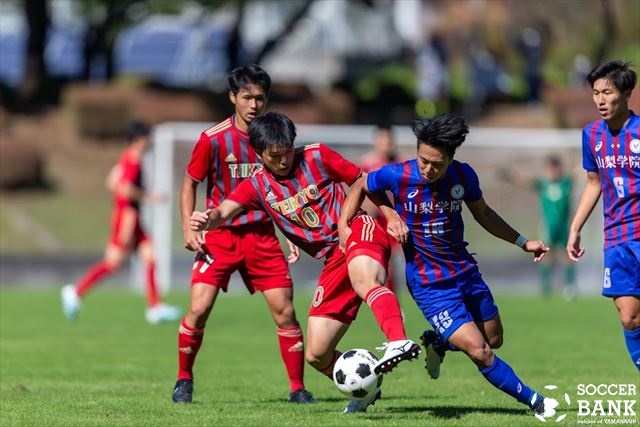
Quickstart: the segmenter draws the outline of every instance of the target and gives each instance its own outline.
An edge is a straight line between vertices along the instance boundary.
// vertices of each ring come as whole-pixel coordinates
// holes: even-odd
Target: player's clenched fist
[[[211,209],[208,209],[203,212],[199,211],[195,211],[191,214],[190,221],[190,226],[191,230],[196,231],[205,231],[210,223],[209,214],[211,211]]]

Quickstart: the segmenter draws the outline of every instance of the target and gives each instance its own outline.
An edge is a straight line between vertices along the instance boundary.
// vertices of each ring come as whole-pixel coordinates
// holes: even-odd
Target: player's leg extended
[[[151,324],[157,324],[161,322],[171,322],[179,320],[182,314],[181,310],[177,307],[172,306],[162,303],[157,287],[155,268],[155,257],[153,249],[152,241],[142,234],[141,241],[138,246],[138,251],[141,260],[145,267],[145,276],[147,300],[147,308],[145,314],[147,321]]]
[[[624,333],[625,342],[630,356],[637,369],[640,371],[640,298],[636,296],[622,296],[614,299],[615,306],[618,310]]]
[[[263,295],[269,307],[272,316],[276,325],[281,356],[288,375],[290,392],[289,400],[294,403],[310,403],[315,401],[310,393],[305,388],[303,379],[304,373],[304,344],[302,330],[296,318],[293,302],[293,287],[287,287],[285,288],[276,288],[263,291]]]
[[[68,284],[63,287],[61,293],[61,297],[64,315],[72,321],[76,318],[80,308],[80,302],[86,293],[99,283],[102,279],[118,270],[126,258],[128,254],[126,250],[113,244],[108,244],[103,259],[92,265],[79,280],[76,285]]]
[[[512,368],[494,353],[475,323],[467,322],[455,330],[449,338],[449,342],[462,351],[473,361],[486,379],[497,388],[513,397],[517,400],[533,409],[538,416],[549,417],[554,415],[557,402],[552,399],[546,399],[521,381]]]
[[[387,270],[390,254],[390,243],[384,230],[370,217],[365,215],[355,219],[351,225],[352,233],[346,244],[346,253],[349,278],[352,286],[357,295],[367,303],[371,309],[378,324],[384,333],[388,342],[387,349],[376,368],[376,373],[388,373],[403,360],[410,360],[417,357],[420,352],[420,348],[415,342],[408,340],[405,332],[401,310],[396,296],[392,291],[383,286],[387,277]]]

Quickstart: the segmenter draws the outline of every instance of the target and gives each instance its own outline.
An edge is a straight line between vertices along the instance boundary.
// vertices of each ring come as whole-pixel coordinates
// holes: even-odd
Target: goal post
[[[496,170],[505,164],[534,176],[541,175],[544,158],[551,153],[559,154],[570,169],[579,171],[581,164],[581,131],[577,129],[490,128],[474,128],[470,132],[464,145],[456,154],[456,159],[470,163],[478,171],[482,188],[489,203],[515,227],[528,233],[532,239],[537,232],[538,208],[536,195],[507,186],[496,178]],[[157,262],[156,267],[158,284],[163,294],[177,284],[188,284],[193,255],[183,248],[179,209],[180,188],[192,150],[202,131],[212,126],[213,122],[167,122],[155,126],[152,136],[152,147],[144,158],[145,185],[150,191],[165,195],[166,203],[143,206],[143,221],[153,239]],[[319,142],[330,146],[348,159],[355,162],[365,153],[371,149],[375,126],[369,125],[312,125],[302,124],[297,126],[296,146]],[[601,222],[592,217],[583,233],[583,241],[591,245],[588,274],[595,275],[600,260],[597,249],[602,237]],[[393,126],[392,130],[400,152],[408,158],[415,156],[416,140],[409,126]],[[139,287],[142,282],[141,268],[133,264],[131,280],[132,285]],[[583,180],[577,172],[574,189],[574,209],[577,194],[583,189]],[[508,252],[494,237],[486,246],[497,246],[496,250],[484,250],[484,252]],[[198,188],[198,209],[204,205],[204,186]],[[473,249],[477,251],[478,243],[467,237]],[[466,231],[470,229],[470,221],[465,221]]]

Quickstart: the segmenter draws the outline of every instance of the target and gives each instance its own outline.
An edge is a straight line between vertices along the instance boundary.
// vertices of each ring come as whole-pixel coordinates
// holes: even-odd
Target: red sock
[[[401,310],[397,298],[389,289],[382,286],[376,286],[368,292],[365,299],[372,311],[379,325],[389,342],[393,341],[406,339],[406,334],[404,328]]]
[[[77,295],[81,297],[92,288],[105,276],[112,272],[112,267],[103,260],[93,264],[81,279],[80,279],[75,288]]]
[[[155,262],[152,261],[147,264],[146,272],[147,296],[147,301],[148,307],[152,307],[159,303],[159,299],[156,282],[155,271]]]
[[[334,353],[331,361],[329,365],[324,368],[316,369],[320,372],[326,376],[332,381],[333,381],[333,372],[335,364],[337,360],[341,355],[342,353],[334,349]]]
[[[283,328],[277,328],[281,356],[286,368],[290,384],[290,391],[294,391],[300,389],[304,389],[303,375],[304,373],[304,348],[302,331],[299,325]]]
[[[187,325],[185,319],[183,318],[180,325],[178,337],[179,363],[178,379],[193,379],[193,374],[192,370],[196,356],[200,348],[203,341],[203,334],[204,330],[191,327]]]

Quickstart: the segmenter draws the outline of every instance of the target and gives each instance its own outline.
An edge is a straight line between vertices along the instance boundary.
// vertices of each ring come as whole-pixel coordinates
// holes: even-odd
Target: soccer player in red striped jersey
[[[580,233],[602,193],[604,220],[604,271],[602,295],[613,299],[619,314],[628,351],[636,368],[640,371],[640,117],[629,109],[629,100],[637,81],[637,74],[623,61],[611,61],[596,66],[587,77],[601,119],[589,124],[583,129],[582,138],[583,167],[587,173],[587,181],[570,228],[567,250],[569,257],[576,262],[586,252],[580,245]]]
[[[304,366],[304,351],[302,331],[296,317],[293,302],[293,290],[287,262],[276,235],[272,221],[264,211],[248,210],[234,219],[227,221],[216,230],[203,235],[189,228],[189,218],[196,207],[196,188],[206,180],[206,205],[209,209],[219,204],[242,182],[262,169],[262,163],[248,142],[247,130],[250,123],[265,111],[271,83],[269,75],[257,65],[245,65],[234,70],[228,75],[229,97],[236,111],[233,115],[203,132],[195,146],[183,182],[181,194],[181,209],[185,247],[197,253],[191,276],[191,299],[190,308],[179,329],[178,343],[179,369],[172,397],[176,403],[188,403],[192,401],[193,385],[193,365],[203,340],[204,328],[220,290],[227,291],[230,275],[238,270],[249,292],[262,291],[276,326],[281,356],[289,379],[289,401],[293,403],[314,403],[313,396],[305,388],[303,380]],[[297,256],[293,252],[288,261],[294,262]]]
[[[306,360],[317,370],[331,378],[335,362],[341,353],[336,350],[336,346],[354,319],[363,299],[369,305],[388,342],[386,352],[375,367],[377,374],[389,372],[400,362],[416,358],[421,350],[416,343],[407,339],[398,302],[394,294],[382,285],[386,280],[390,246],[385,232],[375,220],[361,210],[351,223],[353,234],[346,244],[344,251],[339,248],[338,223],[342,203],[347,195],[342,184],[353,185],[366,177],[361,169],[324,145],[316,144],[294,149],[294,142],[296,134],[294,124],[282,113],[268,113],[252,122],[249,128],[250,143],[266,164],[263,170],[244,182],[218,206],[202,212],[194,212],[191,218],[191,228],[197,230],[213,230],[246,210],[258,209],[269,214],[287,237],[304,251],[318,259],[325,259],[309,312]],[[362,412],[380,396],[375,392],[369,400],[352,400],[344,412]],[[392,213],[389,226],[392,230],[399,218],[388,205],[384,211]]]
[[[161,203],[165,197],[145,191],[142,182],[141,159],[150,143],[150,126],[142,121],[130,123],[127,138],[130,144],[123,152],[115,166],[110,171],[106,183],[113,196],[114,209],[112,214],[111,233],[105,252],[104,258],[89,268],[75,285],[71,284],[64,286],[61,293],[64,314],[72,320],[77,317],[81,299],[104,278],[119,269],[133,250],[137,250],[145,268],[147,303],[146,318],[149,323],[154,324],[166,321],[177,321],[182,314],[178,308],[162,303],[156,284],[155,259],[151,238],[144,232],[140,222],[140,202]]]

